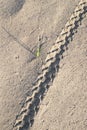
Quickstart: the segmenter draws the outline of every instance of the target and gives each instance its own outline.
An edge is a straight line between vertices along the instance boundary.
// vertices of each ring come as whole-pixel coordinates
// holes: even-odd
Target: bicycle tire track
[[[42,72],[38,77],[36,82],[33,87],[32,92],[33,93],[31,97],[29,95],[27,98],[23,107],[18,115],[17,115],[15,123],[13,127],[14,130],[28,130],[33,124],[34,120],[34,116],[37,114],[40,107],[40,104],[47,92],[55,77],[57,72],[58,72],[59,68],[59,64],[61,59],[63,58],[63,54],[67,48],[68,44],[73,40],[73,37],[78,28],[87,12],[87,1],[85,0],[81,0],[77,7],[75,9],[69,20],[66,24],[64,28],[58,37],[56,41],[52,47],[50,51],[47,55],[45,62],[45,63],[42,67]]]

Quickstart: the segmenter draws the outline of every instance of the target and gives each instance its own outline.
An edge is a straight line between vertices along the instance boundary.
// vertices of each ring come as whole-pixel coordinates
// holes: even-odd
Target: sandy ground
[[[67,0],[65,3],[65,0],[11,0],[13,1],[7,0],[0,0],[0,130],[11,130],[13,129],[13,125],[17,114],[19,113],[27,95],[31,95],[31,92],[32,84],[35,80],[37,76],[41,71],[41,66],[44,61],[45,58],[52,45],[59,34],[72,13],[74,9],[80,0]],[[40,57],[36,58],[35,57],[36,49],[39,42],[40,42],[40,44],[44,43],[41,49],[41,53]],[[7,33],[6,30],[11,34],[16,37],[16,40]],[[39,41],[39,37],[41,37],[41,41]],[[28,50],[30,49],[33,53],[33,54]],[[69,66],[70,62],[67,62],[68,66]],[[82,46],[81,39],[79,44],[81,44]],[[83,36],[86,38],[85,33]],[[73,73],[69,73],[71,74],[74,75],[74,71]],[[36,126],[39,130],[40,127]],[[63,71],[68,71],[64,69],[63,69]],[[76,52],[79,47],[77,47]],[[82,57],[82,59],[85,58],[86,57]],[[79,54],[77,53],[75,52],[75,54]],[[61,74],[60,79],[62,75],[63,74]],[[83,45],[85,42],[84,40]],[[61,89],[60,94],[62,91]]]
[[[69,44],[68,49],[65,53],[64,56],[63,60],[61,60],[60,65],[60,69],[56,77],[45,98],[41,104],[41,106],[37,116],[36,116],[34,124],[31,130],[87,130],[87,36],[85,35],[87,32],[87,18],[85,18],[80,27],[72,42]]]

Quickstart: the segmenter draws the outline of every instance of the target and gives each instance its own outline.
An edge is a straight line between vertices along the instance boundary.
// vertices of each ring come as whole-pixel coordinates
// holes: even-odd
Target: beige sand
[[[63,60],[61,60],[60,64],[60,68],[59,72],[56,77],[45,98],[41,104],[40,110],[39,111],[35,119],[35,121],[32,129],[30,130],[87,130],[87,36],[85,35],[87,32],[87,17],[82,23],[82,24],[78,30],[78,31],[74,39],[69,46],[68,50],[64,53],[64,57]]]
[[[42,63],[46,57],[47,53],[56,39],[59,34],[72,13],[76,5],[78,5],[79,0],[67,0],[65,3],[65,0],[46,0],[42,1],[38,0],[37,1],[33,0],[1,0],[0,3],[0,56],[0,130],[11,130],[13,129],[13,125],[15,121],[16,116],[20,111],[23,104],[27,95],[31,95],[31,92],[32,84],[35,80],[37,76],[41,71],[41,67]],[[33,54],[29,52],[29,48],[31,49],[34,54],[35,54],[37,46],[39,42],[39,36],[42,38],[40,43],[44,43],[41,49],[41,53],[40,57],[36,58]],[[2,27],[3,27],[18,39],[15,41]],[[18,41],[18,40],[23,42],[24,43],[22,44],[27,46],[22,46]],[[35,130],[39,130],[40,127],[36,126],[34,128]],[[85,33],[83,36],[86,37]],[[43,127],[41,130],[46,128]],[[67,62],[67,63],[69,67],[69,63]],[[63,75],[61,74],[60,78]],[[72,75],[75,73],[71,73]],[[38,117],[37,120],[38,122]]]

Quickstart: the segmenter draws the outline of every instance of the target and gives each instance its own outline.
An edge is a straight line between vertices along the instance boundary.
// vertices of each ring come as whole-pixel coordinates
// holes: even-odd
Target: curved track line
[[[69,20],[66,24],[64,28],[58,37],[55,43],[52,47],[50,51],[47,55],[45,62],[45,63],[42,67],[42,74],[39,75],[36,82],[33,87],[32,92],[33,93],[31,97],[29,95],[27,98],[24,105],[19,114],[18,116],[17,114],[16,120],[13,127],[13,130],[29,130],[29,129],[33,124],[34,120],[34,116],[37,114],[40,107],[40,104],[47,92],[57,73],[59,69],[59,65],[60,61],[63,56],[64,51],[66,50],[69,43],[73,40],[73,36],[75,33],[77,29],[81,23],[82,19],[83,19],[87,12],[87,1],[85,0],[81,0],[80,2],[74,11]]]

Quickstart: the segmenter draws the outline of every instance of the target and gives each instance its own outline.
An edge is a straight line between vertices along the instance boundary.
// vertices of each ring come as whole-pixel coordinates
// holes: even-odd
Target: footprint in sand
[[[22,8],[25,2],[25,0],[11,0],[13,1],[9,0],[0,0],[0,16],[3,17],[8,17],[14,15],[19,12]]]

